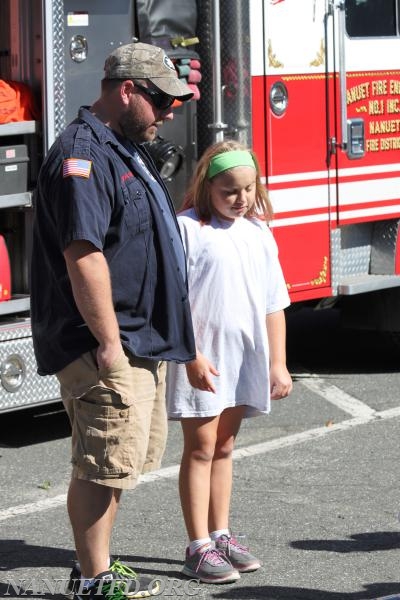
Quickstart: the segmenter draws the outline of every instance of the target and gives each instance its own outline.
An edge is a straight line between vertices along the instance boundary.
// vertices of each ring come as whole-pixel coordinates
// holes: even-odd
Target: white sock
[[[217,539],[223,535],[230,537],[230,530],[228,529],[219,529],[221,530],[217,530],[210,533],[211,540],[215,541]]]
[[[211,545],[211,541],[210,537],[206,537],[208,538],[205,538],[194,540],[189,543],[189,554],[192,555],[198,550],[202,547],[205,546],[204,550],[208,549]]]
[[[79,561],[76,561],[76,566],[79,570],[80,571],[81,569]],[[111,565],[111,559],[109,556],[108,561],[108,567],[112,566]],[[84,577],[81,572],[81,579],[84,579]],[[93,577],[92,579],[94,579]]]
[[[90,587],[93,583],[95,581],[95,577],[91,578],[88,578],[81,573],[81,575],[80,579],[83,583],[83,587],[86,588]],[[112,565],[111,564],[111,561],[109,556],[108,562],[108,566]],[[80,563],[78,562],[76,563],[80,570]]]

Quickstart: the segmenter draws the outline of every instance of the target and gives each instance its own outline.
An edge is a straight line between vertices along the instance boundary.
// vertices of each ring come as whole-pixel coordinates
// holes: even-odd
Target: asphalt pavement
[[[145,477],[137,489],[124,495],[113,538],[112,553],[139,571],[161,580],[161,597],[210,599],[321,600],[345,600],[400,599],[399,446],[400,407],[398,357],[385,338],[339,332],[334,316],[327,324],[322,317],[288,324],[297,337],[289,339],[289,358],[295,389],[290,398],[274,403],[271,416],[246,420],[239,435],[234,464],[234,485],[231,527],[237,532],[245,532],[252,552],[263,561],[262,569],[245,575],[235,584],[216,585],[198,584],[181,576],[186,538],[178,499],[177,476],[181,445],[180,424],[171,423],[168,445],[162,469]],[[73,560],[73,543],[65,508],[65,495],[68,483],[68,428],[62,412],[36,418],[41,442],[35,442],[27,422],[19,421],[30,437],[28,443],[22,443],[23,435],[18,437],[17,420],[1,418],[7,426],[0,436],[0,476],[3,482],[0,516],[0,597],[13,598],[23,597],[61,600],[60,590]],[[14,437],[10,431],[12,422],[15,427]]]

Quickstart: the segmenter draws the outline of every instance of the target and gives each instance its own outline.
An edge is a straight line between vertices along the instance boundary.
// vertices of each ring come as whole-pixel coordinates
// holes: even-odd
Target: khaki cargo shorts
[[[167,423],[165,399],[165,387],[166,363],[135,357],[126,352],[122,354],[109,370],[99,371],[96,362],[96,350],[84,354],[57,374],[61,389],[61,396],[72,426],[72,477],[91,481],[114,488],[127,489],[135,487],[140,474],[159,468],[165,448],[167,433]]]

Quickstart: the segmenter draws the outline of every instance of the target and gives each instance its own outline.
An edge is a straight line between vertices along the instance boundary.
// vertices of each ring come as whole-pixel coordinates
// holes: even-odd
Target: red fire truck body
[[[329,2],[310,0],[282,0],[278,2],[251,2],[251,31],[252,121],[253,145],[259,157],[275,211],[273,229],[278,242],[286,279],[293,302],[366,292],[400,285],[400,257],[398,229],[400,213],[400,38],[397,31],[387,30],[392,35],[375,35],[374,26],[368,19],[379,17],[377,11],[363,15],[367,2]],[[282,85],[275,93],[278,104],[286,103],[283,110],[272,111],[274,87]],[[353,21],[363,17],[364,31],[356,29]],[[389,21],[397,15],[393,4],[393,14],[386,16]]]

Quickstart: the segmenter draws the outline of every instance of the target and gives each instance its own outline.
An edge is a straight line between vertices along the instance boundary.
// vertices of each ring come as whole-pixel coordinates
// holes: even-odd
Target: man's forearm
[[[78,309],[91,332],[103,348],[120,342],[119,328],[113,305],[111,284],[108,266],[104,255],[88,242],[75,241],[64,251],[64,254],[75,300]]]

